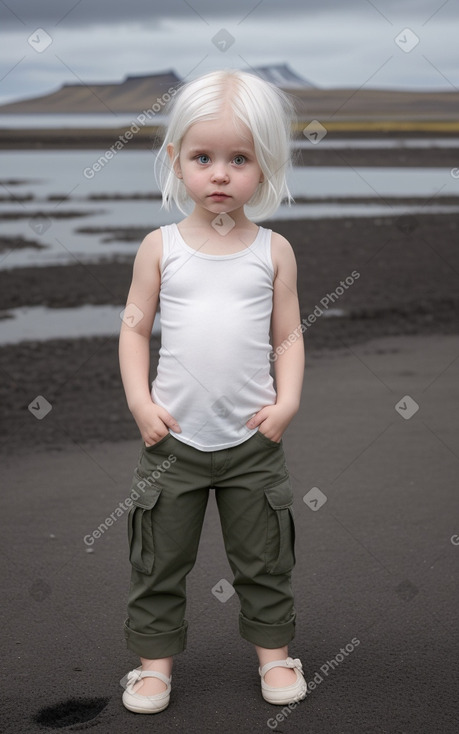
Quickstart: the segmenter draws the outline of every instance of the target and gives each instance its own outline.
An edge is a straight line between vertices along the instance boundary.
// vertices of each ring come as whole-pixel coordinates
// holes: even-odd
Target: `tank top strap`
[[[269,271],[273,273],[274,271],[271,248],[271,240],[272,230],[264,228],[260,226],[259,236],[257,238],[255,250],[256,254],[263,262]]]
[[[163,272],[164,266],[174,247],[174,234],[172,225],[164,225],[160,227],[162,235],[162,249],[161,268]]]

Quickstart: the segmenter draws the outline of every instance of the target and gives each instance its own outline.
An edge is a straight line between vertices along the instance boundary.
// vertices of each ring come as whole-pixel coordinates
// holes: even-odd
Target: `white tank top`
[[[271,350],[269,335],[272,308],[274,271],[271,256],[271,231],[260,227],[254,242],[243,250],[227,255],[206,254],[191,248],[183,239],[176,224],[161,227],[163,248],[161,267],[160,307],[161,311],[161,344],[156,378],[152,385],[152,400],[164,408],[179,422],[181,433],[170,431],[177,439],[202,451],[214,451],[237,445],[250,438],[258,429],[248,429],[245,424],[251,416],[264,406],[276,403],[276,395],[270,370],[269,354]]]

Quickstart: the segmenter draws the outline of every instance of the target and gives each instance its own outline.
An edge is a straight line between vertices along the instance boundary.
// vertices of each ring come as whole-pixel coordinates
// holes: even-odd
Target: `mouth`
[[[222,192],[216,192],[210,195],[209,194],[209,198],[220,200],[231,198],[230,196]]]

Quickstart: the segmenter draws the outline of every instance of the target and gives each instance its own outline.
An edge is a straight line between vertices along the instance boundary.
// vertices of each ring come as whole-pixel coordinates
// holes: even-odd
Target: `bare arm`
[[[274,283],[272,323],[273,349],[276,358],[274,362],[276,379],[277,395],[276,403],[284,405],[296,413],[299,409],[305,364],[303,335],[300,327],[301,321],[297,290],[297,268],[293,250],[287,241],[283,237],[275,254],[277,254],[278,270]]]
[[[276,404],[272,406],[265,406],[247,424],[250,429],[258,425],[264,434],[273,441],[280,441],[284,431],[299,408],[304,374],[304,347],[297,290],[297,270],[295,257],[291,246],[285,238],[273,233],[272,240],[272,250],[273,262],[276,272],[273,289],[273,308],[271,321],[277,394]]]
[[[180,429],[174,418],[163,408],[153,403],[151,398],[149,380],[150,356],[149,347],[152,328],[158,304],[160,284],[160,262],[162,251],[162,239],[160,230],[156,230],[145,237],[139,248],[134,264],[132,281],[127,300],[126,309],[120,332],[119,349],[120,370],[128,406],[131,411],[146,445],[153,444],[166,434],[169,427],[179,433]]]

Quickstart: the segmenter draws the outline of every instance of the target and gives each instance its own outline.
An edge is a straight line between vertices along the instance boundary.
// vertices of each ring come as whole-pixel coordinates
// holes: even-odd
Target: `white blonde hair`
[[[160,189],[164,208],[169,209],[173,200],[183,214],[188,214],[187,208],[191,201],[182,182],[175,174],[173,166],[180,153],[183,138],[190,126],[198,122],[216,119],[225,103],[229,103],[236,121],[243,123],[250,131],[253,137],[256,158],[263,174],[263,180],[247,204],[247,215],[254,220],[264,219],[274,213],[283,199],[292,200],[286,181],[286,174],[291,165],[290,149],[291,129],[294,116],[294,107],[287,95],[273,85],[252,74],[236,70],[218,70],[200,77],[184,85],[173,99],[165,137],[155,162],[155,174]],[[170,143],[174,145],[175,157],[172,164],[167,154],[167,147]]]

